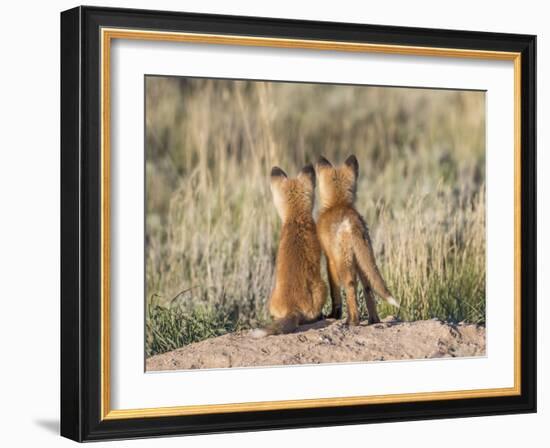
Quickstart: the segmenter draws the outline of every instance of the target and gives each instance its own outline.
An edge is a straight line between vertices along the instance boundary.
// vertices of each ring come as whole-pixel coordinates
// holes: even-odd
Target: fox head
[[[355,155],[350,155],[346,160],[342,166],[335,167],[325,158],[321,156],[316,165],[317,174],[319,178],[319,187],[321,207],[328,208],[337,205],[353,205],[356,195],[357,181],[359,165]]]
[[[293,218],[307,216],[311,217],[314,205],[314,194],[316,178],[314,167],[310,164],[303,168],[295,178],[289,178],[285,172],[279,167],[273,167],[271,171],[271,189],[276,209],[283,222]]]

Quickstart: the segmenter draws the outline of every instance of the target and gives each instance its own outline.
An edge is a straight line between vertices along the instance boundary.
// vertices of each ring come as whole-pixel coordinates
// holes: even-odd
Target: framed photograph
[[[61,434],[80,441],[536,412],[536,301],[535,36],[88,7],[79,7],[61,13],[61,274]]]

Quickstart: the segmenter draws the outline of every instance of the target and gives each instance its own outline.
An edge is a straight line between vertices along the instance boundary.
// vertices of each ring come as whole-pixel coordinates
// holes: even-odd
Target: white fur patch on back
[[[346,218],[339,224],[337,229],[336,232],[336,236],[337,240],[340,240],[343,236],[351,233],[352,229],[351,223],[350,222],[348,218]]]

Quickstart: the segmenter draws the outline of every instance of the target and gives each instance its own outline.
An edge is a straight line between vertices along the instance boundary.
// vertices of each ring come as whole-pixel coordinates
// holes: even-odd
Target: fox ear
[[[330,161],[328,161],[325,157],[321,156],[320,156],[316,164],[318,168],[325,167],[333,167],[333,166]]]
[[[346,166],[352,170],[355,176],[356,177],[357,177],[359,169],[359,165],[357,159],[354,155],[350,155],[346,160],[344,163],[345,165]]]
[[[286,180],[288,177],[286,173],[280,168],[276,166],[274,166],[271,171],[271,181],[278,180]]]
[[[312,164],[309,164],[302,168],[297,177],[302,181],[310,184],[312,190],[315,189],[316,179],[315,171]]]

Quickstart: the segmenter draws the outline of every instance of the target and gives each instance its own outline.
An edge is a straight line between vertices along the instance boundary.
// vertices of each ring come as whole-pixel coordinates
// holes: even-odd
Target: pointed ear
[[[322,168],[330,168],[334,167],[332,165],[325,157],[321,156],[320,156],[316,164],[317,169]]]
[[[300,171],[297,177],[299,179],[310,187],[311,187],[311,191],[315,189],[316,179],[315,171],[312,164],[308,164]]]
[[[276,166],[274,166],[271,171],[271,180],[272,184],[275,181],[282,180],[286,180],[288,177],[286,173],[280,168]]]
[[[346,167],[350,168],[354,174],[355,177],[357,177],[359,168],[359,165],[357,159],[354,155],[350,155],[346,160],[344,163]]]

